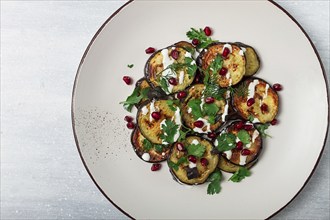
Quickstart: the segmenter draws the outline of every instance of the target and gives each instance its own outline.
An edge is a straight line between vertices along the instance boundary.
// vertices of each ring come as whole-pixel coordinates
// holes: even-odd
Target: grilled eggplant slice
[[[215,99],[213,104],[209,104],[205,103],[205,99],[208,97],[204,95],[206,86],[203,84],[197,84],[191,87],[190,87],[187,93],[187,97],[182,104],[182,118],[185,125],[190,128],[194,131],[198,133],[205,133],[212,132],[218,129],[223,123],[228,112],[229,101],[227,101],[223,98],[219,100]],[[215,115],[211,116],[206,114],[206,115],[198,118],[193,114],[196,109],[192,109],[191,104],[193,101],[197,101],[200,100],[200,105],[196,106],[203,112],[207,112],[202,110],[209,105],[213,105],[213,107],[218,108],[218,110]],[[194,123],[197,121],[202,121],[205,125],[201,128],[196,127]],[[210,120],[210,117],[214,117],[214,119]]]
[[[147,162],[155,163],[156,162],[160,162],[166,160],[170,152],[170,148],[168,146],[164,145],[157,145],[153,144],[147,139],[141,133],[139,128],[136,128],[133,132],[131,137],[131,141],[134,149],[137,155],[143,160]]]
[[[136,82],[135,87],[139,87],[139,91],[143,91],[141,90],[145,89],[149,88],[149,92],[148,93],[150,92],[150,86],[146,79],[146,77],[145,79],[144,77],[140,79]],[[139,103],[138,103],[135,105],[138,109],[141,104],[142,103],[150,99],[147,97],[143,98],[142,98]]]
[[[213,151],[213,144],[209,141],[198,136],[188,136],[182,143],[185,147],[186,151],[179,151],[176,146],[176,144],[173,145],[172,150],[168,159],[168,163],[171,172],[174,178],[178,181],[185,184],[191,185],[195,185],[204,183],[207,179],[210,174],[215,170],[218,164],[219,158],[218,154],[213,154],[212,149]],[[205,150],[202,156],[197,158],[196,163],[189,162],[188,159],[190,146],[194,145],[201,145]],[[205,158],[208,162],[206,166],[201,165],[201,158]]]
[[[179,137],[179,131],[181,127],[181,121],[180,108],[174,104],[171,100],[153,100],[146,103],[139,108],[137,115],[137,119],[140,130],[144,137],[154,144],[170,144],[176,141]],[[157,120],[152,116],[154,112],[157,112]],[[163,130],[165,126],[166,130]]]
[[[190,43],[186,41],[182,41],[175,43],[174,46],[183,48],[188,51],[188,52],[193,53],[193,52],[195,49],[195,47]]]
[[[233,105],[234,107],[240,115],[242,117],[247,120],[250,118],[254,118],[253,123],[259,122],[264,123],[271,122],[276,116],[278,112],[279,103],[279,99],[277,94],[269,84],[263,80],[256,78],[250,78],[242,82],[238,86],[235,90],[233,97]],[[247,100],[254,98],[254,104],[250,106],[247,105]]]
[[[175,46],[170,46],[154,53],[149,59],[146,64],[145,69],[145,75],[150,85],[155,88],[159,86],[163,89],[166,94],[171,94],[183,90],[187,87],[193,82],[195,74],[197,67],[195,60],[193,58],[191,53],[181,47]]]
[[[223,75],[216,74],[218,84],[222,87],[228,87],[237,84],[243,77],[245,73],[246,60],[244,53],[239,46],[234,44],[224,43],[214,43],[202,51],[199,57],[199,62],[203,71],[205,72],[209,71],[210,67],[212,63],[218,55],[223,55],[224,48],[229,48],[230,52],[226,58],[223,58],[223,67],[227,69],[227,74]]]
[[[248,169],[249,169],[254,165],[255,165],[258,160],[257,159],[244,166],[237,165],[230,162],[225,156],[221,155],[219,158],[219,160],[218,167],[223,171],[231,173],[234,173],[239,170],[240,167],[244,167]]]
[[[251,76],[253,75],[259,70],[260,66],[260,60],[258,55],[256,51],[253,47],[250,46],[240,42],[236,42],[235,44],[237,44],[244,52],[246,60],[246,69],[245,76]]]
[[[242,166],[247,166],[251,163],[257,159],[262,149],[262,139],[260,134],[258,130],[251,123],[247,122],[243,125],[243,128],[237,128],[236,123],[243,123],[238,121],[233,123],[232,123],[223,131],[217,139],[214,144],[217,147],[225,142],[228,143],[228,139],[231,138],[236,141],[230,145],[235,147],[233,149],[222,152],[222,156],[226,157],[229,162],[235,165]],[[226,136],[226,140],[220,138],[221,135],[225,135],[227,134],[233,135],[230,137]],[[239,141],[242,144],[241,149],[238,149],[237,144]]]

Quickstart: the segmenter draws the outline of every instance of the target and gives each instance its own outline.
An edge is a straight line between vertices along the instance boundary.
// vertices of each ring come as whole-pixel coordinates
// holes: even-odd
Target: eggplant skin
[[[246,69],[245,76],[251,76],[255,74],[259,69],[261,64],[260,59],[256,51],[253,47],[240,42],[236,42],[237,45],[242,48],[245,48],[246,51],[244,52],[246,59]]]
[[[156,151],[154,147],[148,151],[147,152],[144,148],[144,143],[143,143],[146,138],[143,136],[138,127],[136,127],[131,136],[131,142],[135,152],[139,158],[146,162],[154,163],[159,162],[166,160],[170,152],[170,148],[166,146],[163,147],[163,151],[159,152]],[[144,154],[147,153],[150,155],[150,159],[151,160],[147,161],[142,158],[143,153]]]
[[[230,162],[227,158],[221,155],[219,158],[218,168],[223,171],[225,172],[234,173],[239,170],[240,167],[244,167],[248,169],[252,168],[252,166],[253,166],[257,163],[258,159],[257,158],[249,163],[243,166],[234,164]]]
[[[197,158],[196,166],[199,173],[199,177],[190,179],[188,179],[187,172],[187,168],[189,168],[189,163],[184,163],[180,165],[177,171],[171,167],[169,172],[171,172],[175,180],[181,183],[189,185],[198,185],[204,183],[212,172],[217,168],[219,160],[219,155],[212,152],[213,148],[214,148],[213,143],[199,136],[188,136],[185,140],[180,142],[186,146],[190,144],[195,140],[196,140],[202,145],[206,148],[205,152],[202,158],[206,158],[208,160],[208,164],[206,167],[202,166],[199,158]],[[187,152],[178,151],[176,147],[175,143],[174,143],[170,154],[168,158],[168,162],[170,161],[176,164],[180,158],[184,156],[187,156]]]
[[[243,52],[240,47],[232,43],[228,43],[232,48],[232,52],[226,57],[228,58],[223,59],[223,67],[227,69],[231,77],[223,76],[219,75],[218,79],[217,81],[220,87],[228,87],[239,83],[245,74],[246,68],[246,61],[245,56]],[[203,50],[200,55],[198,59],[198,64],[199,62],[203,71],[207,71],[207,70],[212,62],[218,54],[221,55],[226,43],[213,43]]]
[[[258,80],[259,82],[255,87],[255,92],[253,97],[255,102],[251,107],[247,106],[247,96],[241,96],[235,92],[233,96],[233,106],[240,116],[246,120],[248,120],[249,116],[253,116],[255,118],[255,122],[265,123],[270,122],[275,118],[278,112],[279,104],[279,99],[278,95],[268,83],[261,79],[257,78],[249,78],[241,83],[245,83],[246,86],[244,86],[245,90],[248,90],[248,85],[254,81],[254,80]],[[267,109],[268,110],[264,111],[260,108],[263,104],[267,105]],[[267,92],[267,97],[266,94],[266,87],[268,87]]]
[[[137,117],[138,126],[140,130],[144,137],[148,139],[151,143],[156,144],[163,144],[162,139],[161,140],[160,136],[162,133],[161,124],[163,120],[168,119],[174,121],[173,119],[176,117],[174,112],[167,103],[167,100],[152,100],[148,102],[147,102],[140,106],[138,110]],[[152,111],[156,111],[162,113],[159,115],[161,115],[160,119],[156,120],[151,117]],[[182,125],[179,125],[178,129],[180,129]],[[179,120],[181,121],[181,116]],[[179,108],[178,106],[177,109]]]
[[[160,81],[164,68],[162,51],[166,53],[168,57],[166,58],[172,62],[177,63],[184,63],[186,56],[192,58],[192,54],[183,48],[176,46],[169,46],[169,47],[156,51],[148,60],[145,66],[145,76],[149,83],[153,88],[161,86]],[[167,94],[172,94],[183,90],[191,84],[194,80],[194,76],[189,76],[186,66],[183,70],[179,70],[177,74],[175,71],[176,77],[177,84],[172,87],[168,84],[168,89],[173,88]],[[174,60],[171,56],[171,52],[174,50],[178,51],[178,59]],[[180,82],[180,76],[181,72],[183,73],[182,82]]]
[[[189,52],[190,52],[194,51],[195,47],[190,43],[186,41],[180,41],[176,43],[175,42],[174,46],[183,48]]]

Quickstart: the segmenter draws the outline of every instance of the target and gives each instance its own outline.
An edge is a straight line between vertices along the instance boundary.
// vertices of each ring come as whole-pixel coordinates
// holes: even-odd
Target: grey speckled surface
[[[75,73],[83,53],[91,38],[101,25],[124,2],[112,1],[1,1],[1,219],[125,219],[126,217],[104,198],[93,183],[84,168],[77,152],[72,133],[70,111],[71,94]],[[308,184],[292,203],[277,215],[273,219],[329,219],[329,140],[318,167]],[[282,6],[301,24],[311,38],[319,52],[326,71],[329,75],[329,1],[276,1]]]

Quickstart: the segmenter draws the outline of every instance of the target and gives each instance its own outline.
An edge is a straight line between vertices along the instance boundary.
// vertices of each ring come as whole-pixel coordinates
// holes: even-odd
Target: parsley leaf
[[[270,125],[271,124],[267,123],[265,124],[257,124],[256,126],[257,130],[261,133],[261,136],[265,138],[266,137],[272,137],[265,132],[268,128]]]
[[[212,124],[216,123],[215,122],[215,117],[218,111],[219,111],[219,107],[214,103],[210,103],[210,104],[203,105],[203,110],[204,114],[208,116],[208,122]]]
[[[253,115],[249,115],[248,118],[249,121],[252,122],[254,121],[254,116]]]
[[[243,129],[239,131],[237,135],[237,136],[243,144],[249,144],[251,142],[251,138],[250,134],[245,130]]]
[[[170,160],[168,161],[168,165],[169,167],[175,169],[173,170],[178,171],[180,165],[184,163],[188,163],[188,161],[187,157],[182,157],[176,162],[178,163],[175,163]]]
[[[199,143],[200,144],[191,144],[186,147],[188,152],[188,155],[192,155],[198,157],[198,158],[202,157],[206,149],[205,146],[204,146]]]
[[[202,29],[196,30],[195,28],[191,28],[191,30],[186,33],[187,37],[191,40],[195,39],[199,40],[199,45],[198,43],[197,48],[204,48],[208,46],[210,44],[218,41],[213,40],[209,37],[207,37]]]
[[[143,147],[145,151],[150,151],[152,148],[153,147],[151,142],[147,139],[144,139],[143,142]]]
[[[221,172],[219,170],[215,170],[208,178],[207,181],[210,182],[207,189],[207,194],[213,195],[214,194],[218,194],[220,192],[221,188],[220,183],[222,176]]]
[[[190,129],[186,131],[181,130],[179,131],[180,135],[178,139],[178,141],[181,141],[185,139],[188,132],[189,133],[191,130]]]
[[[161,88],[168,94],[170,93],[168,87],[168,80],[167,82],[166,78],[162,77],[161,78],[159,82]]]
[[[230,150],[236,147],[235,142],[236,144],[236,136],[234,134],[230,133],[224,133],[219,136],[218,135],[217,142],[218,140],[218,145],[217,147],[218,151],[222,152]]]
[[[195,120],[196,120],[201,117],[203,116],[203,114],[200,106],[201,102],[201,100],[199,99],[191,99],[190,101],[189,99],[188,105],[192,110],[191,112]]]
[[[251,173],[248,169],[244,167],[240,167],[238,171],[237,171],[231,176],[229,180],[233,182],[240,182],[242,180],[246,177],[250,176],[251,174]]]
[[[168,119],[166,119],[165,122],[165,124],[162,124],[161,129],[162,127],[162,134],[160,136],[161,139],[169,144],[173,143],[177,140],[174,140],[174,137],[177,132],[179,125],[176,124],[172,121]]]
[[[131,68],[135,65],[133,64],[128,64],[127,67],[129,68]]]
[[[218,73],[221,69],[223,65],[223,60],[220,54],[217,54],[216,56],[209,66],[209,69],[212,71],[213,79],[210,80],[215,80],[214,77],[214,76],[218,76],[219,75]]]
[[[155,151],[158,152],[162,152],[163,150],[163,145],[157,144],[155,146],[154,144]]]
[[[177,109],[176,105],[177,107],[179,104],[179,100],[166,100],[166,102],[168,106],[171,110],[175,112]]]
[[[138,87],[136,87],[131,95],[127,97],[126,101],[121,102],[119,103],[124,105],[123,106],[127,111],[131,112],[132,109],[134,105],[139,103],[143,98],[147,98],[147,94],[148,94],[150,88],[145,88],[140,91],[140,88]]]
[[[185,57],[185,61],[184,59],[187,68],[187,72],[189,76],[189,78],[195,77],[194,76],[197,69],[197,67],[196,63],[193,59],[189,57]]]

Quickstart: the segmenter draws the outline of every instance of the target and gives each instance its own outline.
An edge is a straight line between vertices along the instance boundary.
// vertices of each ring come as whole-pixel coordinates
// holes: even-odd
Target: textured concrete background
[[[104,21],[125,2],[121,1],[1,1],[1,219],[125,219],[125,216],[103,197],[91,180],[81,162],[73,138],[70,113],[71,92],[76,71],[83,53],[92,37]],[[329,143],[328,143],[315,173],[307,185],[294,201],[273,219],[329,219]],[[319,51],[327,73],[329,75],[329,1],[276,1],[296,18],[310,36]]]

